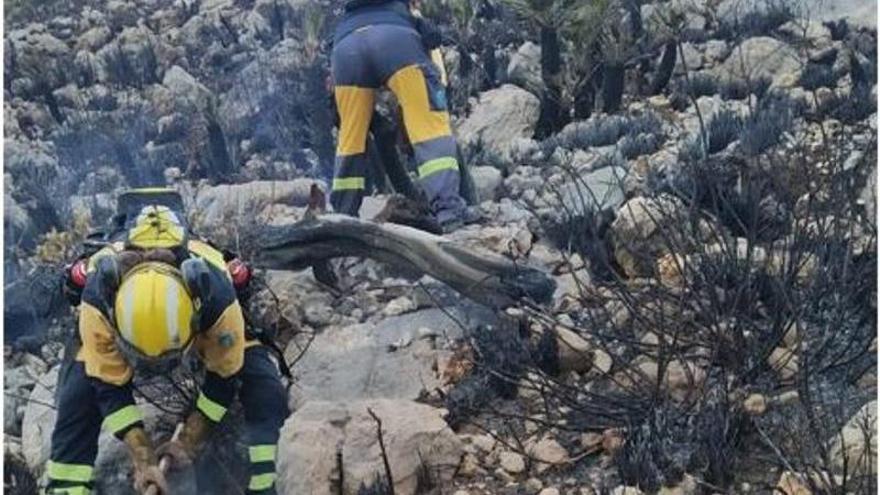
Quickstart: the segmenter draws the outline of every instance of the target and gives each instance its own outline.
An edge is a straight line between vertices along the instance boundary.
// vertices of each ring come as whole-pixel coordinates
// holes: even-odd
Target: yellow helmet
[[[186,236],[186,231],[182,220],[179,215],[166,206],[158,205],[149,205],[142,208],[128,234],[128,244],[143,249],[172,248],[184,244]]]
[[[117,292],[115,302],[115,318],[120,350],[129,358],[140,359],[155,362],[179,358],[193,338],[191,323],[195,310],[193,299],[189,293],[179,271],[166,263],[151,261],[139,264],[125,274]]]

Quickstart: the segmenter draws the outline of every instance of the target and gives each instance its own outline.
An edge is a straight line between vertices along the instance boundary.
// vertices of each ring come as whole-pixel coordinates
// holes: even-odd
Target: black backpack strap
[[[245,314],[246,332],[246,340],[256,340],[269,349],[276,355],[279,369],[282,375],[292,381],[292,374],[284,356],[283,350],[279,347],[270,333],[256,327],[250,323]]]

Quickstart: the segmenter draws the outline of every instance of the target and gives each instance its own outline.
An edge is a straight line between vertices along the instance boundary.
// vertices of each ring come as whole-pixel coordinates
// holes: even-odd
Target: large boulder
[[[732,50],[728,58],[714,69],[715,75],[722,79],[739,79],[754,80],[765,77],[771,79],[773,87],[792,87],[797,83],[801,68],[800,57],[796,50],[783,42],[771,37],[754,37],[746,40]]]
[[[106,26],[102,25],[100,26],[92,27],[83,33],[78,37],[74,48],[78,51],[83,50],[89,52],[94,52],[98,50],[112,39],[112,31]]]
[[[202,112],[206,111],[213,101],[213,93],[185,70],[179,66],[175,65],[166,72],[162,81],[162,85],[169,89],[171,92],[180,103],[182,108],[192,107]]]
[[[73,75],[71,51],[67,44],[47,31],[44,24],[34,23],[27,27],[7,33],[5,46],[6,54],[5,66],[6,76],[11,81],[12,93],[18,96],[33,97],[58,88],[71,80]]]
[[[106,12],[106,16],[109,26],[117,31],[127,26],[131,26],[135,25],[139,17],[143,15],[136,6],[138,5],[120,0],[111,0],[106,3],[104,8]]]
[[[527,41],[512,55],[507,68],[507,74],[509,81],[536,94],[540,94],[544,86],[541,71],[541,47],[531,41]]]
[[[311,185],[317,183],[326,191],[325,186],[318,181],[311,179],[296,179],[289,181],[256,181],[243,184],[226,184],[201,188],[197,193],[191,210],[194,217],[192,222],[199,230],[212,231],[230,225],[230,222],[252,222],[257,219],[269,220],[258,216],[268,207],[275,205],[294,207],[307,207]]]
[[[582,180],[568,182],[559,189],[560,196],[552,195],[561,199],[563,210],[572,215],[583,215],[606,210],[616,211],[624,201],[624,184],[628,173],[625,168],[617,166],[608,166],[583,175]]]
[[[394,485],[394,492],[401,495],[416,494],[421,471],[430,473],[435,483],[449,482],[463,455],[461,442],[444,421],[443,410],[406,400],[377,399],[339,402],[311,401],[290,417],[282,428],[277,462],[279,493],[306,493],[314,495],[357,494],[362,486],[370,486],[385,475],[377,421],[370,415],[371,410],[381,421],[381,434]]]
[[[415,400],[424,392],[437,387],[439,383],[434,371],[438,354],[436,340],[461,338],[462,330],[440,309],[430,308],[384,319],[377,323],[366,323],[342,327],[330,326],[314,338],[308,350],[292,370],[298,377],[297,385],[292,392],[293,408],[313,400],[327,401],[383,398]],[[475,321],[479,316],[473,313],[466,313],[460,308],[447,308],[464,321]],[[314,303],[303,307],[307,315]],[[291,349],[290,359],[298,353]],[[327,307],[330,314],[337,310]]]
[[[26,209],[30,209],[29,200],[35,199],[39,192],[51,194],[52,191],[46,191],[46,182],[53,183],[61,173],[61,168],[55,155],[55,150],[52,145],[44,141],[35,141],[6,138],[4,142],[4,172],[12,181],[7,180],[5,190]]]
[[[258,52],[246,66],[240,70],[233,80],[230,89],[219,96],[219,114],[230,134],[246,134],[262,114],[265,110],[282,108],[288,101],[297,97],[289,92],[304,76],[308,62],[303,44],[292,37],[278,43],[269,50]],[[313,100],[320,101],[318,95],[311,95]]]
[[[23,415],[22,432],[22,453],[28,465],[35,473],[39,474],[43,471],[45,464],[49,457],[51,432],[55,422],[56,414],[54,407],[50,407],[55,403],[54,399],[59,369],[55,367],[47,373],[39,377],[31,393]]]
[[[849,475],[858,474],[872,477],[876,476],[877,451],[877,401],[873,400],[862,407],[844,426],[840,432],[831,439],[829,447],[830,458],[833,467],[841,472],[846,468]]]
[[[10,253],[9,250],[19,248],[30,249],[35,246],[37,232],[33,222],[28,213],[9,193],[4,192],[4,246],[7,257]]]
[[[473,146],[479,146],[503,156],[508,156],[512,145],[519,139],[532,137],[539,118],[540,102],[537,97],[525,90],[513,85],[503,85],[502,87],[482,93],[477,104],[471,114],[457,127],[457,134],[463,143]]]
[[[611,226],[611,237],[615,257],[618,263],[630,277],[653,276],[657,259],[668,253],[671,247],[679,248],[686,244],[687,239],[678,239],[671,237],[673,233],[678,234],[686,233],[686,211],[684,205],[677,199],[670,197],[651,198],[636,197],[623,204]]]
[[[38,378],[47,371],[45,363],[34,355],[25,354],[26,362],[13,368],[7,355],[7,367],[3,378],[5,395],[4,406],[4,433],[15,436],[21,436],[21,427],[25,410],[32,390],[37,382]]]
[[[138,87],[159,82],[162,76],[157,53],[161,45],[160,39],[144,26],[124,28],[113,42],[107,44],[97,52],[96,78],[100,82]]]
[[[704,61],[702,52],[698,49],[694,43],[687,42],[682,44],[680,53],[676,60],[676,64],[674,70],[674,74],[678,75],[682,75],[690,71],[698,71],[703,68]]]
[[[6,279],[3,295],[4,299],[4,342],[11,343],[22,337],[29,337],[29,340],[38,339],[45,335],[51,320],[69,314],[69,305],[60,293],[58,285],[58,268],[53,264],[40,264],[23,270],[11,260],[7,259],[4,265],[7,270],[4,275]]]
[[[480,201],[494,200],[503,181],[502,173],[499,169],[489,166],[472,167],[470,171],[478,197]]]

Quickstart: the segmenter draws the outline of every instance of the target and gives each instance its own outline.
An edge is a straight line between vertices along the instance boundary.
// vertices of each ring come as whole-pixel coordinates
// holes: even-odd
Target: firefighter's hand
[[[135,479],[135,490],[142,494],[146,492],[150,486],[154,486],[158,490],[153,492],[157,495],[168,495],[169,492],[165,475],[157,465],[150,465],[141,467],[135,467],[134,477]]]
[[[169,469],[174,470],[185,469],[193,464],[193,456],[180,440],[171,440],[159,446],[157,450],[157,458],[167,460]]]

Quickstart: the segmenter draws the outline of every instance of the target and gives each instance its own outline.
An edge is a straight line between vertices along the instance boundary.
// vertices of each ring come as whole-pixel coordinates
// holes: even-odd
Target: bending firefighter
[[[119,204],[128,203],[130,214],[117,215],[119,231],[114,242],[72,266],[69,285],[82,290],[79,317],[79,344],[74,358],[66,361],[59,378],[57,419],[52,438],[48,493],[89,494],[93,479],[93,467],[98,451],[98,437],[102,427],[127,444],[134,467],[135,488],[141,493],[153,484],[161,495],[169,493],[164,474],[158,467],[158,457],[167,456],[173,469],[192,464],[213,427],[223,419],[237,392],[243,407],[251,470],[246,493],[261,494],[274,493],[276,445],[280,428],[287,415],[286,394],[277,365],[272,359],[269,348],[248,336],[236,289],[242,265],[228,265],[224,255],[206,243],[189,238],[178,210],[150,202],[159,196],[176,196],[167,190],[140,190],[124,194]],[[133,397],[133,377],[168,372],[190,356],[200,360],[205,370],[205,378],[193,408],[176,438],[154,450]]]
[[[452,230],[466,220],[466,203],[459,195],[459,168],[456,145],[451,130],[443,76],[428,52],[439,45],[439,34],[422,19],[412,14],[408,0],[351,0],[346,3],[345,13],[336,27],[331,60],[335,99],[340,119],[335,176],[332,184],[331,201],[336,212],[357,216],[363,198],[368,167],[366,145],[377,90],[385,85],[394,93],[402,110],[404,126],[417,162],[419,180],[437,220],[445,230]]]

